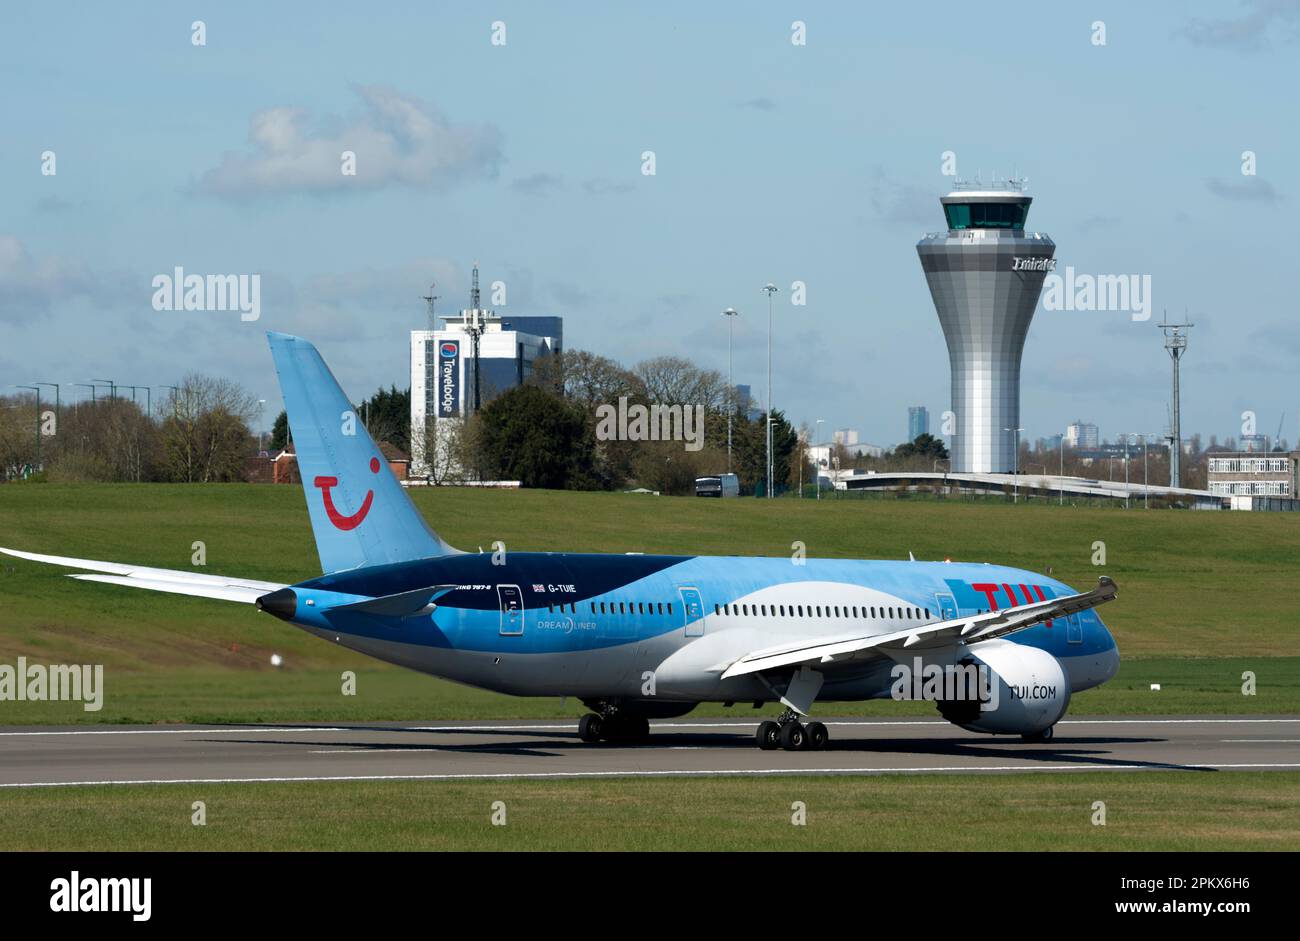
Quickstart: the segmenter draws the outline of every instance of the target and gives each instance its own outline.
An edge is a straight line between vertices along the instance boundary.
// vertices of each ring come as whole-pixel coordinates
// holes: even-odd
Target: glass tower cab
[[[1027,196],[1020,189],[1007,186],[1006,190],[987,188],[955,191],[940,198],[950,232],[974,229],[1000,229],[1018,232],[1023,231],[1032,197]]]

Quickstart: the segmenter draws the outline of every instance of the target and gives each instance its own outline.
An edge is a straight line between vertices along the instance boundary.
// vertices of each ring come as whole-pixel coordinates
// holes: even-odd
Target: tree
[[[185,377],[172,402],[172,414],[163,421],[161,430],[164,453],[165,472],[169,479],[180,482],[204,482],[235,481],[243,479],[245,458],[254,451],[255,443],[249,426],[256,409],[256,398],[231,380],[190,373]]]
[[[591,489],[598,483],[594,463],[594,428],[583,409],[537,385],[524,385],[513,388],[489,402],[479,413],[478,442],[486,473],[499,479],[519,480],[523,486],[556,489]]]
[[[765,491],[767,455],[765,431],[765,415],[760,415],[754,422],[737,415],[733,422],[733,467],[739,478],[743,492],[759,494]],[[780,410],[774,410],[772,446],[773,464],[773,490],[778,493],[798,484],[798,435]]]
[[[411,406],[409,389],[399,392],[394,385],[388,390],[380,389],[366,401],[356,406],[356,413],[361,416],[372,439],[377,442],[386,442],[409,454],[411,450],[410,433],[410,416]]]
[[[895,456],[901,458],[921,457],[931,460],[945,460],[949,458],[949,454],[942,440],[927,433],[922,433],[912,441],[898,446],[894,451]]]
[[[270,450],[274,452],[285,450],[289,445],[289,430],[287,412],[282,410],[276,418],[272,429],[269,446]]]

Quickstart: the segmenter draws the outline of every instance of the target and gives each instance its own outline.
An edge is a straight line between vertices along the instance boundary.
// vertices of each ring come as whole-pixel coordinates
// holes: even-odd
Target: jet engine
[[[1065,714],[1070,698],[1070,684],[1060,661],[1043,650],[1002,640],[992,640],[973,646],[962,664],[977,669],[980,679],[981,701],[971,697],[938,701],[938,710],[944,718],[967,730],[987,733],[1016,734],[1030,737],[1044,735]]]

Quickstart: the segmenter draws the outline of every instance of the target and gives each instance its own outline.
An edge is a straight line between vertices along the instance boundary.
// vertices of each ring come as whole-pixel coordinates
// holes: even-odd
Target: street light
[[[92,379],[91,381],[96,383],[107,384],[110,388],[110,397],[114,402],[116,398],[116,385],[112,380],[104,379]]]
[[[772,349],[773,327],[773,297],[780,289],[770,282],[761,289],[768,294],[769,317],[767,377],[767,413],[766,432],[767,468],[767,497],[772,498],[773,477],[774,473],[772,451]]]
[[[57,383],[41,382],[35,382],[34,385],[39,386],[53,387],[55,391],[55,433],[57,434],[59,423],[61,419],[60,390],[60,385]]]
[[[161,388],[171,390],[172,394],[171,396],[173,408],[173,418],[175,418],[177,410],[179,387],[172,385],[164,385],[159,387]]]
[[[816,499],[820,501],[820,466],[819,462],[814,462],[817,464],[816,471]],[[820,440],[820,425],[825,421],[818,418],[815,422],[815,438]]]
[[[1015,463],[1014,468],[1015,480],[1014,497],[1013,502],[1018,504],[1018,488],[1019,466],[1019,434],[1025,430],[1022,426],[1018,428],[1003,428],[1007,432],[1014,432],[1015,437],[1014,442]]]
[[[1063,433],[1060,438],[1060,474],[1059,485],[1060,489],[1059,498],[1059,505],[1063,506],[1064,488],[1064,458],[1065,436]]]
[[[729,307],[720,314],[727,317],[728,327],[728,351],[727,422],[727,455],[728,459],[727,470],[729,474],[732,470],[732,420],[736,405],[734,397],[735,388],[733,382],[732,360],[734,320],[740,314],[733,308]]]
[[[1155,436],[1137,432],[1130,432],[1127,437],[1134,438],[1141,438],[1141,509],[1151,509],[1151,486],[1147,481],[1147,438]]]
[[[264,420],[264,407],[266,403],[265,399],[258,399],[259,417],[259,430],[258,434],[259,440],[259,446],[258,450],[260,455],[263,450]]]
[[[148,416],[152,419],[151,408],[151,387],[145,386],[124,385],[123,388],[128,388],[132,390],[132,402],[138,404],[136,398],[136,394],[139,389],[144,389],[146,392],[146,411]]]
[[[29,389],[35,392],[35,431],[36,467],[41,466],[40,418],[40,387],[33,385],[16,385],[15,388]]]

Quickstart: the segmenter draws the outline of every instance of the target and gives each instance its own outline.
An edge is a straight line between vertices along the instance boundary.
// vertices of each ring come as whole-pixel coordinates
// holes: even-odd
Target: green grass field
[[[1300,656],[1295,656],[1300,610],[1292,585],[1300,564],[1300,520],[1291,514],[1148,511],[930,501],[850,500],[713,501],[620,494],[436,489],[412,492],[422,513],[451,543],[470,550],[502,540],[507,549],[789,555],[793,541],[804,542],[810,556],[985,560],[1045,571],[1083,588],[1104,572],[1119,582],[1120,598],[1101,611],[1125,658],[1121,673],[1110,685],[1078,696],[1071,713],[1300,712]],[[511,699],[395,669],[325,643],[243,606],[74,581],[52,567],[0,556],[0,660],[105,664],[106,703],[98,714],[69,703],[0,703],[0,723],[333,721],[531,718],[580,714],[577,702]],[[26,484],[0,487],[0,545],[40,552],[189,569],[196,541],[205,545],[207,571],[290,583],[319,573],[303,498],[298,487]],[[926,704],[834,705],[836,715],[929,713]],[[340,673],[358,672],[358,696],[341,696]],[[1258,678],[1258,695],[1241,695],[1241,673],[1250,670]],[[285,658],[279,669],[269,665],[272,652]],[[1106,565],[1092,564],[1102,542]],[[719,705],[698,714],[725,714]]]
[[[1055,774],[667,779],[544,781],[299,783],[47,789],[5,793],[0,814],[0,850],[742,850],[1082,850],[1247,851],[1300,849],[1300,774],[1180,772],[1100,773]],[[193,801],[206,803],[206,826],[192,825]],[[1093,826],[1094,801],[1106,803],[1106,826]],[[505,826],[492,825],[493,802],[505,804]],[[796,800],[806,806],[806,826],[792,824]]]

